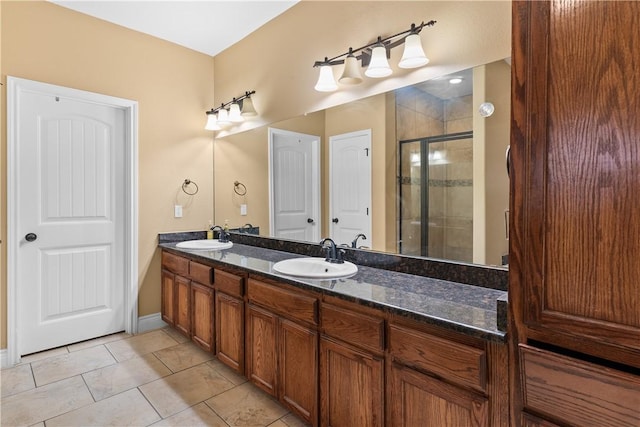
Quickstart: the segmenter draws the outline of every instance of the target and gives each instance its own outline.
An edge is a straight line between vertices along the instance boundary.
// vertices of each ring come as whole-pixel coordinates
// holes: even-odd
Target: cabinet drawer
[[[193,261],[189,261],[189,274],[191,279],[197,282],[202,284],[209,285],[213,282],[213,268]]]
[[[185,258],[162,251],[162,267],[174,273],[184,276],[188,276],[189,270],[189,260]]]
[[[324,333],[351,344],[375,351],[384,351],[384,320],[379,318],[359,313],[339,307],[327,304],[321,304],[321,326]]]
[[[227,272],[216,269],[214,275],[214,284],[216,289],[233,296],[242,297],[244,294],[244,278]]]
[[[525,407],[569,424],[587,427],[612,426],[640,426],[640,377],[580,360],[524,345],[519,346]]]
[[[264,307],[268,308],[272,311],[285,317],[296,319],[316,325],[318,322],[318,299],[293,292],[259,281],[253,279],[249,279],[248,284],[248,294],[249,300]]]
[[[484,391],[486,387],[486,354],[484,350],[462,344],[418,331],[391,324],[389,331],[389,341],[390,353],[394,359],[410,366],[429,371],[458,384],[469,386]]]

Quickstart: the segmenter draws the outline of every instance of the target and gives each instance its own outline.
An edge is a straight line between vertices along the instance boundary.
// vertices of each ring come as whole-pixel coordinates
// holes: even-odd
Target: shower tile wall
[[[430,144],[429,197],[429,257],[472,262],[472,238],[473,234],[472,215],[472,139],[444,142]],[[472,96],[443,100],[423,92],[415,88],[407,88],[396,92],[397,132],[398,140],[406,140],[468,131],[472,129]],[[410,158],[420,154],[420,142],[415,142],[402,152],[402,177],[403,211],[400,216],[402,223],[402,253],[415,256],[421,254],[420,241],[421,216],[420,197],[420,171],[421,165]]]

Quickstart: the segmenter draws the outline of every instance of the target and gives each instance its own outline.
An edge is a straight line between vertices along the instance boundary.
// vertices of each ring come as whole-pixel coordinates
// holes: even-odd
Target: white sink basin
[[[326,279],[344,277],[350,276],[357,273],[358,269],[356,265],[350,262],[346,261],[340,264],[327,262],[324,258],[314,258],[294,258],[281,261],[273,265],[273,269],[279,273],[293,276],[311,278],[321,278]]]
[[[176,244],[177,248],[187,249],[206,250],[221,250],[231,248],[234,243],[230,242],[223,243],[216,239],[206,239],[204,240],[196,240],[184,241]]]

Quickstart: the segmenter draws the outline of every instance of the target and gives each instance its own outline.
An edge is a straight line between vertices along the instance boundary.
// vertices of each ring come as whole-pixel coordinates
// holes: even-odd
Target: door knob
[[[37,235],[34,233],[29,233],[25,235],[25,240],[29,242],[32,242],[36,240],[37,239]]]
[[[339,219],[338,218],[334,218],[333,217],[332,222],[337,224],[339,221]]]
[[[311,224],[315,222],[314,221],[312,218],[308,218],[307,221],[307,223]]]

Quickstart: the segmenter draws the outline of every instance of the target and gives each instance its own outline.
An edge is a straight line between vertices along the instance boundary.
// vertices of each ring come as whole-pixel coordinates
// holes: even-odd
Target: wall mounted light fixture
[[[379,36],[376,41],[355,49],[350,47],[347,52],[332,58],[325,57],[323,61],[316,61],[312,67],[320,67],[319,78],[314,88],[318,91],[325,92],[335,91],[338,87],[333,75],[332,66],[344,64],[343,74],[338,80],[339,84],[351,85],[358,84],[363,81],[358,64],[361,60],[361,67],[368,67],[364,74],[368,77],[375,78],[386,77],[393,73],[388,61],[391,49],[404,44],[405,48],[401,59],[398,65],[401,68],[416,68],[426,65],[429,61],[424,52],[419,34],[424,27],[435,25],[436,21],[432,20],[428,22],[423,22],[419,25],[411,24],[411,28],[401,32],[385,38]]]
[[[251,99],[251,95],[255,94],[255,90],[251,91],[246,91],[244,95],[237,97],[226,103],[221,104],[221,106],[217,108],[213,108],[206,112],[207,116],[207,121],[205,127],[206,130],[219,130],[224,126],[244,121],[244,117],[250,117],[258,115]]]

